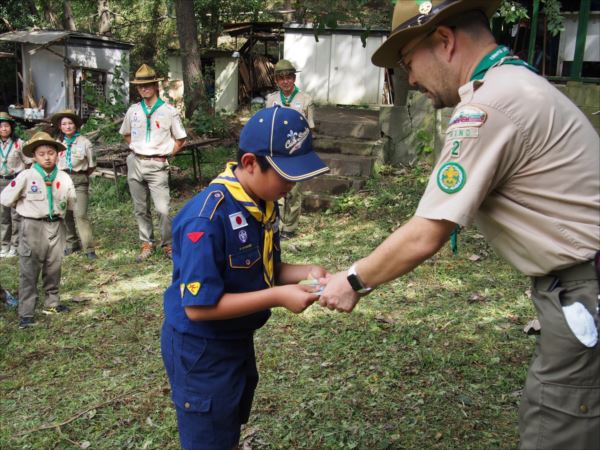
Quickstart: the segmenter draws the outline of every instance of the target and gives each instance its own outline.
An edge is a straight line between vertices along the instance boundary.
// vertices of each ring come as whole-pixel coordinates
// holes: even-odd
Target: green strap
[[[78,131],[76,132],[75,132],[71,138],[68,138],[65,134],[64,139],[64,140],[67,145],[66,158],[69,170],[70,171],[72,172],[73,168],[72,161],[72,150],[71,152],[72,145],[75,141],[78,136],[80,135]]]
[[[147,120],[146,129],[146,142],[150,142],[151,124],[151,117],[154,112],[161,106],[165,103],[159,96],[149,112],[146,106],[144,100],[141,101],[141,105]]]
[[[294,85],[294,88],[291,95],[288,98],[284,95],[282,90],[280,88],[280,98],[283,106],[289,107],[290,106],[293,99],[299,91],[298,87]]]
[[[6,154],[2,151],[2,147],[0,144],[0,154],[2,158],[2,165],[0,168],[0,170],[4,171],[5,169],[7,176],[8,174],[8,166],[7,168],[8,157],[12,149],[14,142],[11,138],[10,140],[10,145],[7,150]]]
[[[537,73],[537,70],[526,62],[513,55],[510,54],[510,49],[505,46],[502,45],[498,46],[484,57],[475,68],[469,81],[482,80],[489,69],[502,65],[516,65],[525,67],[533,72]],[[458,235],[461,228],[458,224],[452,232],[450,236],[450,242],[452,251],[455,256],[458,252]]]
[[[48,199],[49,211],[49,218],[53,220],[53,202],[52,185],[58,173],[58,168],[56,165],[53,170],[49,175],[36,161],[33,166],[37,172],[41,175],[44,180],[46,186]]]

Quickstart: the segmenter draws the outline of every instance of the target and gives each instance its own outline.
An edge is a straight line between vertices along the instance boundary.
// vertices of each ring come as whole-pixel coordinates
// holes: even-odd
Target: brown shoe
[[[136,261],[139,262],[145,260],[151,256],[153,249],[153,245],[149,242],[144,242],[140,253],[136,258]]]
[[[172,246],[169,244],[163,247],[163,251],[166,257],[170,259],[172,259]]]

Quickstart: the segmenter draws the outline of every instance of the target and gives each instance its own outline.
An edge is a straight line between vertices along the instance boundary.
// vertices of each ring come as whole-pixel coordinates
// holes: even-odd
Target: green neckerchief
[[[66,158],[69,170],[70,171],[72,172],[73,168],[72,163],[72,150],[71,152],[72,145],[80,134],[77,130],[72,136],[73,137],[69,138],[65,135],[64,136],[64,140],[67,145]]]
[[[262,224],[264,229],[263,262],[264,271],[263,276],[269,287],[274,285],[273,227],[276,217],[276,213],[275,202],[266,200],[264,212],[245,191],[235,175],[233,171],[237,163],[229,162],[226,166],[225,170],[214,179],[210,184],[223,184],[229,192],[258,222]]]
[[[6,154],[2,151],[2,145],[0,145],[0,155],[2,158],[2,164],[0,167],[0,172],[7,170],[6,171],[7,175],[8,173],[8,166],[7,168],[8,157],[12,149],[14,142],[11,138],[9,138],[10,142],[10,146],[9,146],[7,151]]]
[[[298,87],[294,85],[294,89],[289,97],[287,97],[284,95],[282,90],[280,88],[280,98],[283,106],[289,107],[290,106],[293,99],[299,91]]]
[[[48,199],[49,211],[49,217],[52,221],[53,217],[53,202],[52,185],[58,173],[58,168],[56,165],[53,170],[49,175],[36,161],[33,166],[36,170],[43,178],[46,186]]]
[[[151,124],[151,117],[154,112],[161,106],[165,103],[159,96],[150,111],[148,112],[147,108],[143,99],[141,102],[141,105],[147,120],[146,127],[146,142],[150,142]]]
[[[473,71],[470,81],[482,80],[489,69],[502,65],[517,65],[525,67],[533,72],[537,73],[537,70],[526,62],[520,59],[516,56],[510,54],[510,49],[504,45],[499,45],[482,59]],[[452,252],[457,255],[458,252],[458,235],[461,228],[458,224],[450,235],[450,241]]]
[[[469,81],[479,80],[483,79],[487,71],[491,68],[502,65],[516,65],[523,66],[532,71],[537,73],[537,70],[526,62],[520,59],[516,56],[510,54],[510,50],[507,46],[500,45],[485,56],[475,68]]]

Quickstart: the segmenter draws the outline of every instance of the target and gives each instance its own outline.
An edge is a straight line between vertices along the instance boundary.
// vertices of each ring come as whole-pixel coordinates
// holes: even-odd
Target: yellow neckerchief
[[[245,191],[233,172],[234,169],[237,164],[233,162],[229,162],[226,166],[225,170],[214,179],[210,184],[223,184],[234,198],[236,200],[243,205],[248,212],[263,226],[264,232],[263,258],[264,274],[264,278],[268,286],[272,287],[274,283],[273,228],[276,217],[275,210],[275,202],[266,200],[264,212]]]

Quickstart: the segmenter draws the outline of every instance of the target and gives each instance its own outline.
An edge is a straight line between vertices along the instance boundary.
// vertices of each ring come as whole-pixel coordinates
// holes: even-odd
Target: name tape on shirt
[[[464,128],[455,128],[447,130],[446,134],[448,140],[453,139],[474,138],[478,138],[478,134],[479,128],[474,128],[468,127]]]
[[[233,230],[236,230],[247,226],[248,225],[246,220],[242,213],[243,212],[237,212],[229,215],[230,222]]]
[[[487,116],[486,112],[478,108],[471,106],[467,106],[461,108],[454,113],[449,122],[448,127],[448,131],[455,128],[466,128],[481,127],[486,120]]]

